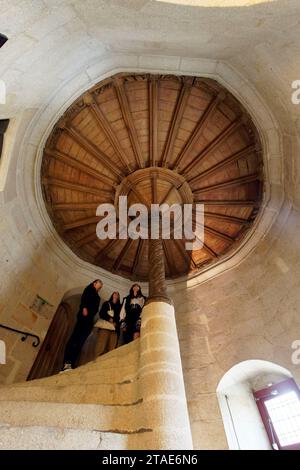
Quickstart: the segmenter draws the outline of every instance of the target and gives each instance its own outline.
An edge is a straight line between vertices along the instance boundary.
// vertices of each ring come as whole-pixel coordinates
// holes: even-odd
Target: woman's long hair
[[[133,288],[136,286],[140,287],[139,288],[139,289],[136,296],[137,297],[145,297],[142,293],[141,288],[139,284],[136,283],[132,285],[129,293],[130,298],[131,298],[135,297],[134,294]]]
[[[121,305],[120,300],[120,295],[118,291],[114,291],[111,295],[109,299],[109,302],[113,304],[114,305],[120,306]],[[118,301],[115,303],[113,303],[113,298],[114,294],[118,294]]]

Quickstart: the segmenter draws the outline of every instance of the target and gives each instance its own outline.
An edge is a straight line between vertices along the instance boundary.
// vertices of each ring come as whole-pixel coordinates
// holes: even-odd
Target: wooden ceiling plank
[[[193,213],[192,221],[193,219],[193,223],[194,223],[200,227],[203,227],[205,232],[210,233],[210,234],[215,236],[218,238],[228,242],[234,242],[234,238],[220,231],[207,226],[207,225],[203,224],[205,225],[199,224],[194,214]]]
[[[190,271],[191,265],[192,265],[194,269],[196,266],[196,265],[192,257],[192,252],[185,249],[180,240],[179,240],[176,239],[172,240],[180,253],[181,253],[182,258],[184,259]]]
[[[138,138],[137,131],[136,131],[128,100],[123,84],[122,78],[115,78],[113,81],[114,87],[116,91],[123,118],[124,119],[129,136],[133,149],[135,156],[136,162],[139,168],[143,168],[143,157],[141,147]]]
[[[68,203],[54,203],[52,206],[53,210],[68,211],[73,211],[92,210],[96,210],[100,203],[100,202],[72,202]]]
[[[131,239],[133,238],[128,238],[126,242],[119,255],[114,263],[113,268],[114,271],[117,271],[120,267],[128,251],[132,245],[135,240]]]
[[[259,201],[251,200],[205,200],[195,199],[194,202],[197,203],[201,203],[205,205],[212,206],[229,206],[246,207],[250,207],[254,206],[259,205]]]
[[[202,248],[210,257],[214,258],[218,258],[218,254],[207,245],[207,243],[203,242],[203,246]]]
[[[94,157],[105,167],[113,174],[116,176],[118,181],[120,182],[124,176],[123,171],[116,164],[116,163],[111,160],[109,156],[108,156],[85,137],[76,129],[72,126],[70,127],[66,127],[65,130],[85,151]]]
[[[90,234],[89,234],[75,242],[76,249],[77,248],[81,248],[81,247],[97,240],[97,236],[96,231]]]
[[[71,230],[77,228],[93,224],[97,224],[99,221],[99,217],[95,217],[90,217],[78,220],[64,224],[63,223],[62,229],[65,231]]]
[[[44,184],[56,186],[65,189],[73,191],[76,191],[99,196],[103,196],[112,200],[113,202],[113,197],[112,192],[102,189],[95,188],[88,186],[80,184],[68,182],[69,181],[60,180],[59,178],[47,177],[43,177],[42,179],[42,183]]]
[[[107,120],[98,103],[93,100],[90,105],[90,109],[92,110],[94,116],[100,127],[105,134],[109,141],[115,152],[118,156],[124,168],[126,168],[129,173],[131,172],[130,164],[128,160],[128,157],[122,147],[117,137],[108,120]]]
[[[103,249],[99,251],[97,255],[95,257],[95,262],[97,263],[101,263],[106,256],[109,251],[110,250],[121,241],[117,238],[115,239],[108,239],[108,242]]]
[[[194,130],[185,145],[181,152],[178,156],[173,167],[173,169],[177,168],[188,153],[195,144],[208,121],[214,113],[218,107],[219,103],[225,98],[224,93],[221,93],[212,98],[206,109],[200,118]]]
[[[133,266],[131,272],[132,275],[135,276],[140,265],[141,260],[141,256],[143,252],[145,240],[140,238],[137,250],[134,261]]]
[[[158,85],[159,87],[158,80],[158,76],[151,76],[149,83],[149,146],[150,166],[156,166],[158,161]]]
[[[195,176],[190,177],[189,178],[187,174],[187,180],[190,184],[201,179],[205,178],[214,174],[228,165],[229,165],[241,159],[245,158],[252,153],[256,151],[256,146],[254,145],[250,145],[245,148],[234,153],[225,159],[212,166],[212,167],[206,170]]]
[[[186,106],[192,87],[192,83],[191,79],[184,80],[180,91],[177,100],[174,110],[164,150],[161,163],[161,166],[168,166],[168,162],[172,155],[174,145]]]
[[[102,184],[113,188],[116,184],[115,180],[107,176],[103,176],[102,173],[75,159],[71,157],[60,151],[46,147],[45,152],[46,154],[65,164],[99,180]]]
[[[232,122],[210,142],[200,152],[200,153],[195,156],[181,171],[185,174],[187,174],[205,158],[209,153],[213,151],[223,142],[241,127],[243,123],[243,118],[240,116]]]
[[[243,184],[245,184],[253,182],[259,179],[259,174],[255,173],[255,174],[245,176],[237,178],[227,181],[213,185],[207,186],[194,191],[193,194],[196,196],[203,193],[217,190],[235,186]]]
[[[233,238],[226,234],[215,229],[208,227],[205,224],[204,228],[204,232],[205,231],[210,234],[215,236],[218,238],[231,243],[234,241],[234,238]]]
[[[227,222],[236,224],[241,225],[250,225],[251,223],[249,220],[241,218],[230,216],[222,214],[214,213],[205,211],[204,213],[205,217],[208,217],[213,219],[220,220]]]

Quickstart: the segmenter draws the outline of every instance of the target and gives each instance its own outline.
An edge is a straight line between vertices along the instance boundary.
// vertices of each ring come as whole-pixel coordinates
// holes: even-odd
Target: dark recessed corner
[[[8,38],[4,35],[0,33],[0,48],[7,42]]]

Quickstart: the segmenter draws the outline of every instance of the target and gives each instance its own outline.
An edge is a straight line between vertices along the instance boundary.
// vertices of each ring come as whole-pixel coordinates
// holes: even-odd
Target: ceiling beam
[[[131,112],[127,96],[124,88],[122,79],[116,77],[113,81],[114,86],[118,99],[121,110],[133,149],[136,161],[139,168],[143,168],[143,157],[141,148]]]
[[[189,173],[192,169],[200,163],[208,154],[214,150],[224,141],[241,127],[243,123],[243,120],[241,116],[237,118],[226,127],[211,141],[184,167],[181,171],[185,174]]]
[[[192,257],[192,251],[186,250],[182,244],[180,240],[174,239],[173,241],[175,245],[180,253],[186,264],[189,269],[190,269],[192,264],[193,268],[196,268],[196,265]]]
[[[131,272],[132,275],[135,276],[137,272],[138,267],[139,267],[144,248],[145,240],[140,238],[136,254],[135,255],[133,266]]]
[[[156,166],[158,161],[158,87],[159,85],[157,76],[151,76],[149,83],[149,152],[150,166]]]
[[[115,162],[113,162],[109,156],[108,156],[85,137],[76,129],[72,126],[70,127],[65,127],[64,129],[72,139],[76,141],[84,150],[95,158],[101,163],[103,167],[107,168],[110,172],[116,176],[119,182],[121,181],[124,176],[122,169],[117,166]]]
[[[111,192],[109,191],[75,183],[71,183],[57,178],[49,177],[43,177],[41,182],[45,185],[55,186],[60,187],[67,190],[76,191],[84,193],[107,197],[111,200],[113,200],[113,197]]]
[[[234,238],[233,238],[226,234],[215,229],[208,227],[205,224],[204,229],[204,231],[213,235],[218,238],[228,242],[234,242]]]
[[[81,248],[81,247],[97,240],[97,236],[96,231],[93,232],[76,241],[75,244],[76,248]]]
[[[107,254],[114,246],[120,242],[121,241],[117,238],[115,239],[107,239],[109,240],[108,242],[103,249],[101,249],[95,257],[95,262],[100,263],[101,263],[103,259],[107,256]]]
[[[203,242],[203,244],[202,248],[210,257],[214,258],[218,258],[218,254],[207,245],[207,243]]]
[[[46,154],[54,158],[58,161],[67,165],[99,180],[103,184],[110,187],[114,187],[116,184],[115,180],[107,176],[105,176],[100,172],[89,166],[69,156],[62,152],[55,149],[48,148],[44,149]]]
[[[213,185],[207,186],[194,191],[192,193],[196,196],[203,193],[217,190],[244,184],[250,183],[255,181],[258,180],[259,176],[256,172],[255,174],[245,176],[237,178],[227,181]]]
[[[128,157],[122,147],[115,133],[105,115],[102,111],[98,103],[97,103],[92,95],[86,96],[87,103],[101,129],[109,141],[115,152],[122,164],[124,168],[126,168],[128,173],[132,172],[131,171],[130,164],[128,160]]]
[[[125,244],[117,258],[113,265],[113,270],[116,271],[119,269],[128,251],[132,245],[132,244],[135,240],[131,239],[133,238],[128,238]]]
[[[101,202],[74,202],[66,203],[62,202],[64,203],[56,203],[52,204],[52,209],[54,210],[67,211],[77,211],[92,210],[96,210],[98,206],[99,206]]]
[[[245,158],[256,151],[256,146],[254,145],[249,145],[249,146],[237,152],[236,152],[225,159],[214,165],[210,168],[206,170],[195,176],[189,177],[187,175],[187,180],[190,184],[197,181],[212,175],[214,174],[228,165],[229,165],[241,159]]]
[[[250,225],[251,223],[249,220],[232,216],[204,211],[204,216],[210,218],[217,220],[221,220],[222,221],[236,224],[241,225]]]
[[[95,217],[90,217],[78,220],[72,222],[66,223],[62,225],[62,229],[65,231],[71,230],[75,228],[79,228],[80,227],[89,225],[96,224],[99,222],[99,217],[93,216]]]
[[[187,102],[191,91],[193,81],[190,77],[184,81],[180,90],[174,110],[170,125],[164,150],[161,165],[164,166],[168,166],[168,162],[172,155],[175,141],[177,136]]]
[[[201,203],[208,206],[227,206],[246,207],[250,207],[259,206],[259,201],[251,200],[205,200],[195,199],[194,202],[199,204]]]
[[[192,148],[198,139],[200,135],[208,121],[211,116],[213,115],[221,101],[225,98],[226,94],[222,92],[212,98],[206,109],[200,118],[195,128],[187,142],[177,158],[173,166],[173,169],[180,166],[181,161],[185,158],[188,153]]]

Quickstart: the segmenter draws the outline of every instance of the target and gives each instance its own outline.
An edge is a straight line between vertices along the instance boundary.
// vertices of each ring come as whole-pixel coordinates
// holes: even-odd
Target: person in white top
[[[140,336],[141,316],[142,310],[145,303],[146,297],[142,293],[141,288],[139,284],[133,284],[128,295],[123,300],[121,312],[120,311],[121,330],[123,334],[123,340],[125,344],[130,342]]]

